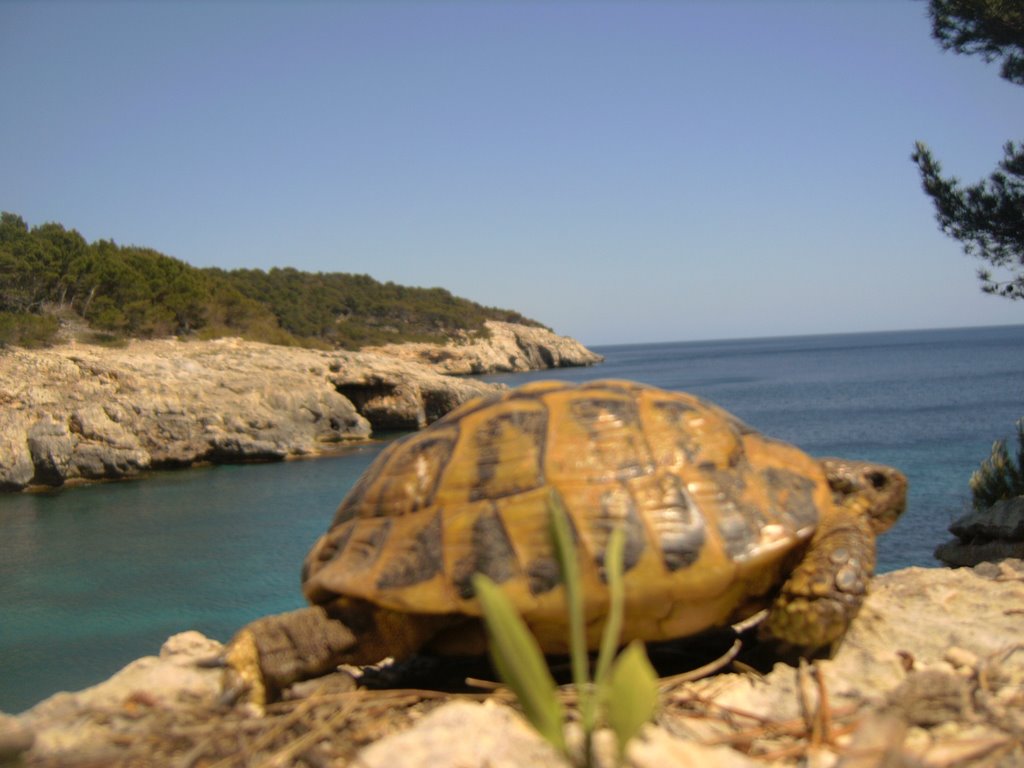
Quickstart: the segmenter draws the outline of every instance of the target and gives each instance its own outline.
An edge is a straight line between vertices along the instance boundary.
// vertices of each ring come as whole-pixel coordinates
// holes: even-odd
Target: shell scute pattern
[[[389,556],[386,564],[377,577],[376,586],[382,590],[408,587],[428,581],[442,573],[443,559],[441,529],[441,510],[436,510],[427,524],[407,540],[395,543],[396,551]]]
[[[601,483],[623,480],[643,473],[651,467],[649,451],[641,433],[636,403],[624,393],[620,395],[612,390],[603,396],[551,398],[551,406],[564,432],[577,431],[579,436],[577,440],[564,434],[560,436],[550,469],[553,479],[563,477]]]
[[[664,566],[670,573],[693,564],[701,552],[706,536],[705,521],[679,477],[668,473],[663,472],[637,479],[629,484],[637,504],[640,517],[649,521],[653,539],[660,544],[661,556]]]
[[[544,483],[544,452],[546,441],[548,414],[539,402],[527,400],[509,402],[505,408],[494,409],[495,413],[486,412],[489,417],[470,424],[471,415],[463,427],[463,444],[457,448],[451,464],[453,472],[465,462],[466,468],[475,470],[475,475],[463,479],[447,478],[446,487],[450,487],[457,498],[463,492],[462,482],[469,500],[494,499],[525,492],[541,487]]]
[[[448,462],[459,433],[457,428],[449,427],[414,434],[399,442],[391,444],[378,457],[375,463],[376,471],[364,473],[339,507],[332,523],[332,529],[357,517],[394,517],[426,509],[434,505],[434,499],[441,477],[441,471]]]
[[[470,550],[453,568],[452,579],[461,599],[470,599],[474,596],[471,581],[473,574],[482,573],[499,584],[520,576],[521,572],[516,555],[514,546],[505,524],[495,508],[480,514],[472,524],[470,535]]]
[[[430,428],[389,446],[341,504],[332,527],[306,559],[304,590],[313,602],[338,594],[361,598],[401,612],[480,614],[469,580],[478,571],[501,583],[547,650],[564,641],[564,593],[550,538],[550,498],[556,493],[570,516],[580,556],[588,616],[595,623],[608,610],[603,559],[611,531],[621,523],[626,533],[627,624],[634,635],[654,640],[716,623],[752,592],[769,589],[787,553],[807,540],[832,497],[819,464],[798,449],[761,436],[724,411],[693,396],[614,380],[575,386],[550,382],[530,384],[494,399],[469,401]]]

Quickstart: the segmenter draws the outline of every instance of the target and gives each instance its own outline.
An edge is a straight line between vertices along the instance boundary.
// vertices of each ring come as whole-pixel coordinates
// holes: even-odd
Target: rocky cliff
[[[589,364],[601,360],[577,342],[537,328],[493,322],[491,340],[471,344],[396,346],[356,352],[332,352],[284,347],[227,339],[206,342],[169,340],[135,341],[120,349],[72,343],[38,352],[14,348],[0,351],[0,489],[10,491],[37,485],[55,486],[69,481],[120,478],[151,468],[188,466],[195,463],[276,460],[325,452],[347,441],[368,439],[373,429],[411,430],[425,426],[465,400],[497,389],[497,385],[457,378],[449,374]]]
[[[1000,560],[1006,558],[1024,558],[1024,495],[1012,498],[1003,499],[986,508],[972,510],[949,525],[949,531],[954,535],[953,539],[940,545],[935,551],[935,557],[951,566],[973,566],[982,562]]]
[[[719,768],[837,766],[841,768],[1015,766],[1024,765],[1024,648],[1020,642],[1021,607],[1024,603],[1024,562],[1011,560],[972,569],[908,569],[876,577],[871,593],[835,657],[798,668],[779,663],[765,676],[738,670],[691,681],[662,678],[659,713],[627,751],[625,765],[644,768],[680,765]],[[221,672],[197,663],[219,653],[220,644],[191,631],[171,638],[157,656],[138,660],[101,685],[75,694],[58,694],[16,718],[0,716],[0,761],[20,752],[25,766],[250,765],[350,765],[364,768],[458,766],[465,768],[569,765],[512,710],[508,693],[453,695],[427,690],[371,690],[358,686],[344,672],[310,682],[262,715],[224,703]],[[614,753],[599,748],[595,765],[616,765]]]
[[[489,338],[469,340],[442,345],[413,343],[378,347],[365,349],[403,360],[425,363],[441,373],[458,375],[535,370],[551,368],[591,365],[602,361],[603,357],[592,352],[572,338],[558,336],[543,328],[488,320]]]

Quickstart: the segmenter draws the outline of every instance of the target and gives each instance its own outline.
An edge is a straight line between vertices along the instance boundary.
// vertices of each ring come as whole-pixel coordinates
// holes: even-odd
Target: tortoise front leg
[[[875,563],[875,539],[866,516],[841,508],[821,523],[803,556],[783,586],[760,630],[761,634],[798,647],[809,654],[833,645],[842,638],[863,602]]]
[[[248,688],[248,699],[260,706],[276,698],[282,689],[295,681],[313,678],[330,672],[342,662],[345,655],[356,643],[356,637],[343,622],[329,617],[326,610],[319,605],[257,619],[240,630],[229,644],[225,656],[229,672],[237,678],[233,683]]]

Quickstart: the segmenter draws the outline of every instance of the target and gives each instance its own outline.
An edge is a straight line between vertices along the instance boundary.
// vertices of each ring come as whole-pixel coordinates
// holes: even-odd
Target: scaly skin
[[[314,606],[256,619],[240,631],[229,645],[224,659],[228,667],[230,679],[228,687],[245,689],[249,700],[259,707],[275,699],[284,687],[297,680],[312,678],[328,673],[339,664],[338,658],[356,644],[356,636],[341,622],[330,618],[322,606]]]
[[[331,672],[341,664],[367,665],[387,657],[406,658],[420,649],[442,629],[453,624],[449,616],[413,616],[384,609],[366,603],[339,598],[323,606],[313,606],[257,619],[239,631],[228,646],[224,659],[228,672],[227,688],[244,692],[247,700],[259,707],[277,699],[284,688],[297,681],[311,679]]]
[[[783,585],[760,631],[761,635],[780,640],[810,652],[833,646],[840,640],[857,614],[867,592],[867,585],[874,571],[876,535],[891,527],[905,507],[907,481],[901,473],[888,467],[861,462],[825,458],[822,462],[834,495],[836,511],[821,521],[803,556]]]
[[[783,586],[762,628],[762,633],[799,647],[813,651],[833,644],[841,638],[863,602],[875,562],[875,541],[865,517],[844,512],[835,516],[817,530],[805,554]]]

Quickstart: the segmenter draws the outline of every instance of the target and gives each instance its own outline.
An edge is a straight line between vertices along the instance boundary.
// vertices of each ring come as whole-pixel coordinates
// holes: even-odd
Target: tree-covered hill
[[[1,213],[0,218],[0,344],[43,345],[56,336],[61,320],[81,323],[108,337],[154,337],[174,335],[203,338],[231,335],[272,343],[355,348],[369,344],[417,340],[442,341],[464,332],[485,333],[484,321],[490,319],[539,325],[513,311],[490,308],[454,296],[442,288],[417,288],[378,282],[366,274],[310,273],[294,269],[242,270],[201,269],[148,248],[118,245],[105,239],[88,244],[79,233],[52,222],[30,228],[17,214]]]

